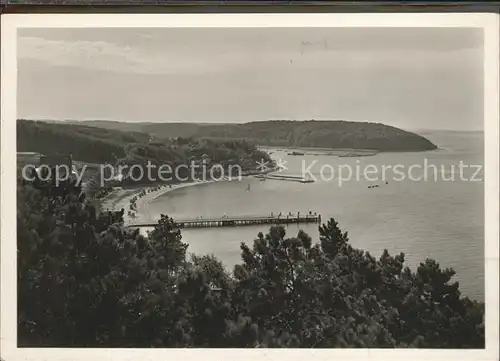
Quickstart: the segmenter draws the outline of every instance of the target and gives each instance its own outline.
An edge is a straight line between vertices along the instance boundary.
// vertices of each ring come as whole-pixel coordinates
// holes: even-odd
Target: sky
[[[110,120],[129,121],[237,123],[269,119],[367,121],[387,124],[406,129],[483,130],[483,29],[463,28],[220,28],[105,29],[91,28],[69,29],[19,29],[18,36],[18,118],[35,119]]]

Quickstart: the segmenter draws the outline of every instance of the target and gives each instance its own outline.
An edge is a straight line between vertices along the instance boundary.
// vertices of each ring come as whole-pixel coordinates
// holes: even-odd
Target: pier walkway
[[[205,219],[201,218],[197,219],[181,220],[174,220],[175,224],[180,228],[195,228],[218,227],[225,227],[246,226],[266,224],[288,224],[311,223],[321,223],[321,215],[307,214],[301,215],[300,213],[296,215],[266,216],[268,217],[232,217],[210,218]],[[159,223],[155,222],[138,222],[127,225],[128,228],[154,227]]]
[[[314,180],[302,177],[302,176],[289,175],[275,174],[260,174],[254,176],[255,178],[262,179],[276,180],[289,181],[304,183],[310,183],[314,182]]]

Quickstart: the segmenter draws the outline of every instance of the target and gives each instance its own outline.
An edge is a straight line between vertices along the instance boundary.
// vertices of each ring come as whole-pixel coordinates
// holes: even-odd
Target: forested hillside
[[[187,257],[188,246],[171,218],[163,216],[154,230],[146,237],[133,230],[123,229],[122,212],[96,214],[94,208],[81,197],[79,188],[71,186],[56,193],[49,187],[19,179],[17,192],[18,300],[18,342],[20,347],[58,346],[63,347],[299,347],[307,348],[352,347],[484,348],[484,305],[461,296],[458,283],[452,281],[453,269],[442,269],[434,260],[424,260],[415,271],[406,267],[404,254],[393,256],[386,251],[378,258],[350,245],[348,236],[333,219],[321,226],[319,240],[313,240],[307,234],[287,235],[282,227],[272,227],[267,235],[259,234],[251,247],[241,244],[242,261],[231,274],[212,256]]]
[[[417,134],[379,123],[339,121],[261,121],[242,124],[172,123],[126,123],[106,121],[90,121],[81,123],[108,129],[119,129],[123,127],[129,130],[136,130],[160,137],[190,137],[199,138],[245,140],[258,145],[273,146],[368,149],[380,151],[420,151],[436,149],[436,146],[427,139]]]
[[[191,162],[203,159],[209,160],[207,165],[219,164],[225,167],[231,165],[239,165],[246,170],[256,169],[257,161],[270,159],[267,154],[259,151],[249,142],[232,140],[169,138],[153,137],[145,133],[97,128],[92,126],[19,120],[17,127],[17,151],[32,151],[44,154],[57,153],[64,153],[71,154],[74,160],[92,163],[107,163],[145,166],[149,162],[157,166],[167,164],[173,167],[183,164],[189,165]]]
[[[128,133],[85,126],[80,126],[57,123],[48,124],[48,123],[23,120],[18,120],[17,125],[17,151],[29,151],[38,152],[43,154],[60,153],[65,153],[72,154],[73,158],[81,161],[98,163],[113,162],[116,156],[120,158],[125,156],[125,145],[131,143],[145,143],[149,137],[146,133]]]

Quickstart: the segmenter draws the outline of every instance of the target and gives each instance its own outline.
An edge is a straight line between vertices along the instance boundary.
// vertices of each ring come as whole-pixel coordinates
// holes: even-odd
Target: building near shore
[[[101,187],[100,180],[100,174],[95,174],[86,181],[82,183],[82,190],[85,194],[86,196],[90,198],[94,196]]]
[[[28,165],[32,166],[37,167],[40,165],[40,160],[43,155],[37,152],[17,152],[17,162],[18,166],[22,166],[23,167]]]

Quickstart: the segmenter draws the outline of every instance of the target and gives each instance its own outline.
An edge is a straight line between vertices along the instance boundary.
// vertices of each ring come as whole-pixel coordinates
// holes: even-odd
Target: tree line
[[[382,152],[387,151],[420,151],[437,149],[436,145],[423,136],[394,127],[379,123],[336,120],[314,120],[304,121],[282,120],[271,120],[269,121],[257,121],[240,124],[236,123],[220,124],[194,123],[130,123],[91,121],[85,123],[106,129],[127,129],[160,136],[166,138],[179,137],[192,137],[197,139],[230,140],[245,140],[263,146],[336,148],[369,149]]]
[[[253,145],[245,141],[198,139],[189,137],[161,138],[155,138],[145,133],[104,129],[90,126],[58,123],[48,123],[40,121],[19,120],[17,124],[17,150],[37,152],[44,154],[62,153],[71,154],[73,159],[82,162],[119,165],[130,167],[134,165],[146,169],[148,162],[157,168],[163,165],[168,165],[173,169],[181,165],[190,165],[203,159],[207,168],[216,165],[221,165],[226,170],[231,166],[237,165],[248,171],[255,170],[258,160],[270,161],[269,154],[260,151]],[[123,180],[125,184],[144,183],[151,183],[151,180],[144,177],[137,181],[139,169],[135,167],[136,173],[131,174]],[[188,169],[178,176],[184,178],[192,173]]]
[[[17,189],[18,305],[18,346],[99,347],[285,347],[327,348],[334,347],[373,347],[484,348],[484,303],[471,300],[460,293],[459,283],[452,281],[454,270],[443,268],[434,260],[425,260],[413,271],[405,265],[405,254],[392,255],[385,251],[379,258],[350,245],[348,235],[333,218],[321,225],[317,242],[304,232],[288,236],[284,227],[271,227],[266,234],[258,233],[252,245],[241,244],[241,262],[230,272],[212,255],[190,255],[179,230],[174,227],[174,220],[164,214],[148,236],[123,227],[123,212],[99,212],[86,200],[78,186],[69,182],[56,189],[50,184],[19,180]]]

